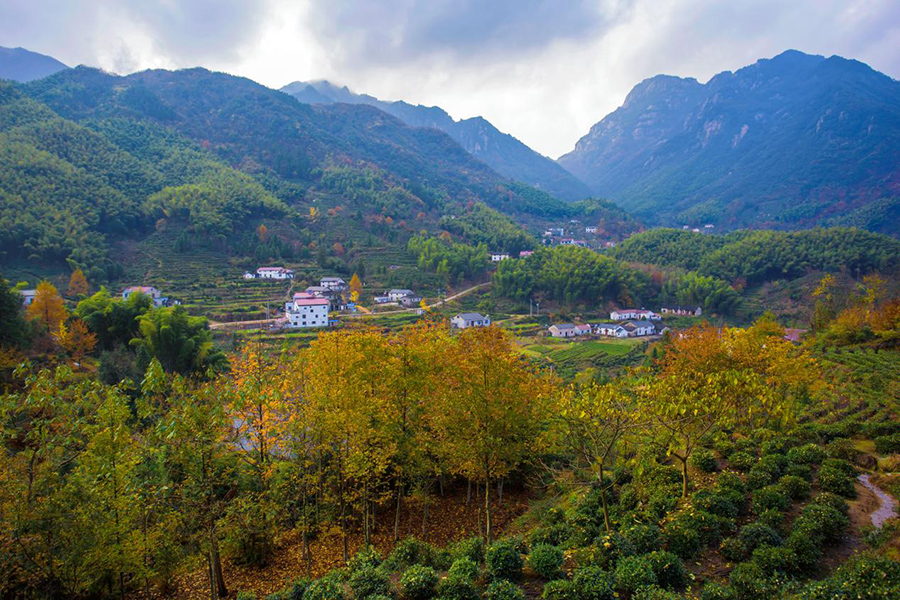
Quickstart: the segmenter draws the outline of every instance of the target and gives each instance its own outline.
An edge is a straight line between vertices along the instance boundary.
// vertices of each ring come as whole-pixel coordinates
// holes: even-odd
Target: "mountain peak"
[[[23,83],[43,78],[69,67],[52,57],[31,51],[20,47],[10,48],[0,46],[0,79],[7,79]]]

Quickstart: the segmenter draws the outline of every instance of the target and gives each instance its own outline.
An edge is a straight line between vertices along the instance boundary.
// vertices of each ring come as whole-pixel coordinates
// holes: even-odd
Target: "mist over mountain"
[[[68,68],[66,65],[52,57],[30,51],[20,47],[10,48],[0,46],[0,78],[20,82],[26,82],[42,78]]]
[[[308,104],[321,104],[340,103],[373,105],[412,126],[434,128],[445,132],[458,142],[462,147],[501,174],[514,180],[525,182],[564,200],[572,201],[589,197],[591,193],[587,186],[554,161],[536,152],[511,135],[503,133],[482,117],[477,117],[456,121],[442,108],[410,104],[403,101],[387,102],[366,94],[357,94],[345,87],[339,87],[327,81],[295,82],[283,87],[283,91]]]
[[[571,152],[558,159],[561,164],[591,186],[595,193],[609,198],[651,223],[673,225],[711,223],[729,228],[746,227],[795,228],[826,224],[852,225],[896,234],[900,231],[900,83],[858,61],[789,51],[738,70],[720,73],[704,85],[694,79],[660,75],[643,81],[632,90],[621,107],[594,125]]]

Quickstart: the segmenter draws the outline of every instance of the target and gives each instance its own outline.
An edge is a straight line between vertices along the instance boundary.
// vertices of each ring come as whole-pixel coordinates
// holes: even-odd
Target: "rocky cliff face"
[[[887,222],[900,206],[900,83],[856,61],[835,57],[827,58],[790,51],[769,60],[763,60],[735,72],[724,72],[706,82],[659,75],[636,85],[621,107],[596,124],[559,163],[590,185],[595,193],[610,198],[654,223],[679,225],[707,222],[730,226],[769,226],[798,227],[820,224],[847,224],[897,232],[899,224]]]

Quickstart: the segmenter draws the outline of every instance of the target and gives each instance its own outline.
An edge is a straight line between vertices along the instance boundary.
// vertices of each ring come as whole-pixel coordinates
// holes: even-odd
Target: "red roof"
[[[318,297],[314,294],[306,292],[298,292],[293,295],[294,300],[303,299],[314,299]]]
[[[325,299],[314,298],[312,299],[295,299],[294,303],[298,306],[319,306],[323,305],[327,306],[329,303],[329,301]]]

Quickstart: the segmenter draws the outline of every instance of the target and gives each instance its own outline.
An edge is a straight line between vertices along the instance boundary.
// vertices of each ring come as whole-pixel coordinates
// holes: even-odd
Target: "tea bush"
[[[524,600],[525,596],[521,588],[517,585],[508,580],[499,580],[493,582],[486,588],[484,596],[486,600]]]
[[[435,595],[435,589],[438,582],[438,577],[435,571],[430,567],[419,565],[413,565],[404,572],[400,579],[400,588],[404,599],[411,600],[427,600]]]
[[[647,555],[625,557],[620,560],[615,570],[615,577],[617,589],[629,592],[633,592],[639,588],[652,585],[657,583],[656,574],[653,568],[653,564]]]
[[[542,578],[548,581],[561,578],[563,575],[561,568],[563,564],[563,553],[558,547],[546,544],[541,544],[534,547],[528,556],[527,563],[530,569]]]
[[[517,580],[521,577],[524,564],[518,543],[510,539],[496,542],[487,548],[485,555],[485,561],[488,574],[494,579],[511,580]]]
[[[596,566],[587,566],[575,570],[572,575],[572,589],[578,600],[614,600],[615,581],[613,575],[601,568]]]
[[[717,462],[713,452],[705,448],[699,448],[693,452],[689,460],[691,466],[705,473],[711,473],[717,471]]]
[[[849,462],[845,460],[829,458],[824,461],[819,471],[819,482],[820,488],[824,491],[831,492],[847,498],[851,498],[855,497],[855,469]]]

